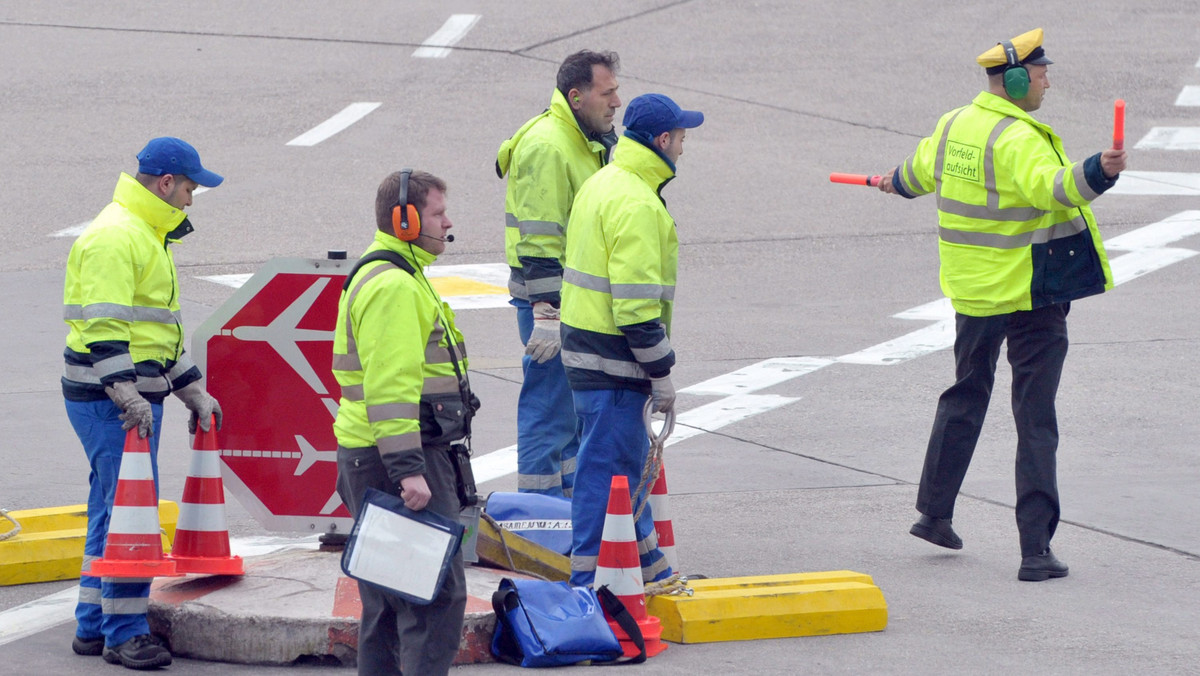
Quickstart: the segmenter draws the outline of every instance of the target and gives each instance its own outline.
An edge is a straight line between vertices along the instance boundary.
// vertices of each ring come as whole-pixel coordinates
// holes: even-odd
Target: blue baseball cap
[[[180,139],[172,137],[160,137],[151,140],[137,156],[139,163],[138,171],[144,174],[158,176],[168,174],[185,176],[202,186],[212,188],[221,184],[223,177],[204,168],[201,164],[198,152],[191,145]]]
[[[683,110],[666,95],[652,93],[638,96],[627,104],[623,122],[626,129],[648,134],[653,137],[677,128],[696,128],[704,122],[704,114],[698,111]]]

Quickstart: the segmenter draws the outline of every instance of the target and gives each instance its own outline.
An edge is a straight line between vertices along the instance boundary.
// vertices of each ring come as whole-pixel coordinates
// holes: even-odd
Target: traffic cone
[[[103,557],[92,562],[90,569],[85,574],[98,577],[128,578],[167,577],[179,576],[174,562],[164,558],[158,514],[158,504],[148,439],[139,437],[136,425],[127,432]]]
[[[244,567],[241,557],[231,555],[230,544],[225,512],[223,481],[221,477],[219,453],[217,449],[215,421],[210,420],[210,429],[206,432],[197,425],[189,472],[186,478],[173,547],[169,559],[173,560],[180,573],[227,575],[244,575]]]
[[[680,571],[675,546],[675,541],[669,507],[669,498],[665,475],[665,466],[660,463],[660,471],[649,498],[649,506],[652,512],[659,548],[671,569],[677,575]]]
[[[597,588],[606,585],[621,602],[637,623],[643,635],[647,657],[656,656],[668,647],[661,640],[660,618],[646,615],[644,586],[636,539],[628,481],[627,476],[614,476],[611,481],[610,492],[593,586]],[[638,649],[628,635],[610,616],[609,623],[620,642],[625,657],[632,657],[638,654]]]

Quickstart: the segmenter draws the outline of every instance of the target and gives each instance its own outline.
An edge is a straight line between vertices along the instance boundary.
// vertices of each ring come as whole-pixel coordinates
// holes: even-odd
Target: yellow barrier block
[[[0,542],[0,586],[73,579],[79,578],[86,535],[86,504],[55,508],[13,511],[8,513],[21,524],[21,531],[17,536]],[[163,536],[164,551],[169,551],[178,520],[179,506],[173,501],[159,500],[159,515]],[[10,524],[5,520],[6,529],[0,533],[13,530]]]
[[[882,592],[868,575],[846,571],[787,575],[697,580],[688,582],[695,595],[655,596],[647,598],[647,612],[660,619],[663,639],[679,643],[696,643],[883,631],[887,624],[887,607]]]
[[[539,576],[552,581],[567,581],[570,576],[570,559],[565,556],[498,526],[493,519],[485,514],[479,522],[479,531],[476,546],[476,552],[481,562],[499,568]]]

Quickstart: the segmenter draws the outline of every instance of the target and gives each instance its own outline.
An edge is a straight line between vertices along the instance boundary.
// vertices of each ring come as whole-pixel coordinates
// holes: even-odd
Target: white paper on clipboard
[[[347,564],[347,572],[355,577],[430,602],[436,595],[443,568],[449,563],[448,551],[454,544],[455,534],[441,528],[393,512],[368,502],[360,516],[356,543]]]

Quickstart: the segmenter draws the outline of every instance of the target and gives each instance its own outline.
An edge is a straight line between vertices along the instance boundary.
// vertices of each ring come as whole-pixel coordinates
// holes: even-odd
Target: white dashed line
[[[311,147],[346,129],[363,118],[382,104],[377,102],[358,102],[351,104],[332,117],[311,130],[289,141],[286,145]]]
[[[450,47],[458,43],[473,27],[481,17],[481,15],[469,14],[454,14],[447,20],[443,26],[414,51],[412,56],[416,58],[446,58],[451,52]]]

